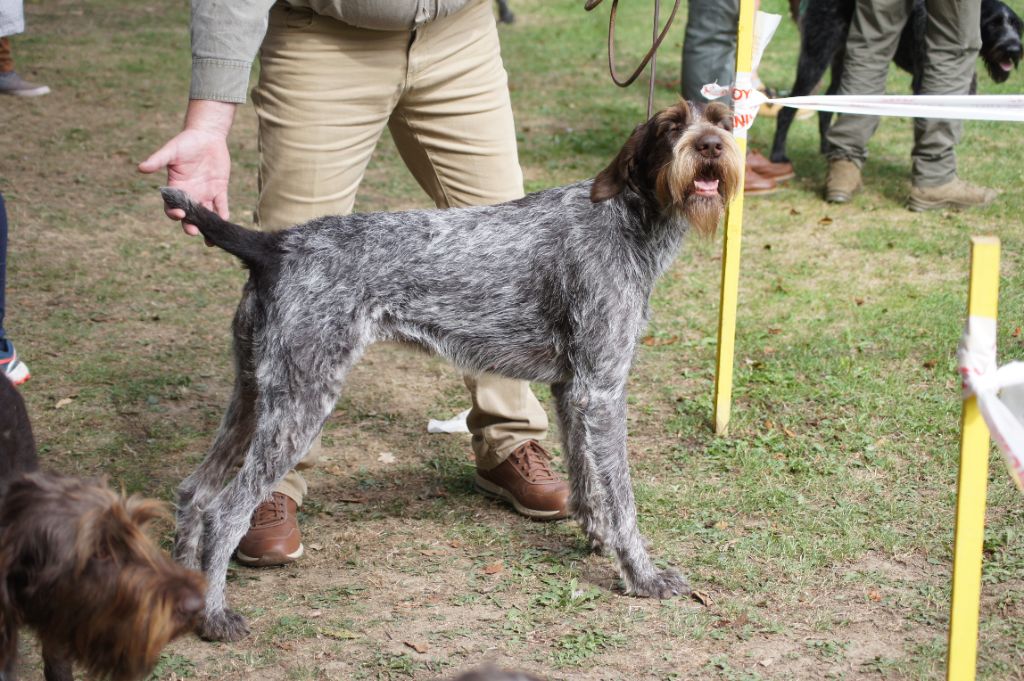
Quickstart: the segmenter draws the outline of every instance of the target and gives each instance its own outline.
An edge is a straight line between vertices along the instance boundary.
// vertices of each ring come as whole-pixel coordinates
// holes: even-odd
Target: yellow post
[[[962,415],[961,457],[958,483],[947,672],[947,681],[971,681],[975,679],[983,544],[990,436],[979,410],[975,396],[964,401]],[[996,237],[972,237],[971,264],[968,306],[968,317],[997,318],[1000,246]]]
[[[730,203],[726,220],[723,248],[715,387],[714,392],[714,421],[716,434],[722,435],[726,433],[730,416],[734,361],[734,357],[743,207],[743,173],[741,168],[741,187]],[[755,8],[756,0],[740,0],[735,87],[739,91],[752,89],[752,61]],[[746,129],[737,127],[735,136],[742,158],[746,155],[747,138]]]

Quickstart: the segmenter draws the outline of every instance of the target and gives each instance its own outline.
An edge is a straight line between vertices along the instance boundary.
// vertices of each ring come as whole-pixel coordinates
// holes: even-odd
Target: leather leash
[[[620,87],[627,87],[632,84],[650,62],[651,71],[648,95],[647,118],[651,117],[653,110],[654,91],[656,76],[656,52],[667,35],[682,0],[675,0],[674,6],[665,26],[659,34],[658,29],[660,10],[660,0],[655,0],[651,47],[631,75],[625,79],[620,78],[615,66],[615,30],[618,0],[613,0],[609,19],[608,42],[608,59],[610,76],[614,83]],[[586,11],[591,11],[600,4],[603,0],[587,0],[584,6]]]

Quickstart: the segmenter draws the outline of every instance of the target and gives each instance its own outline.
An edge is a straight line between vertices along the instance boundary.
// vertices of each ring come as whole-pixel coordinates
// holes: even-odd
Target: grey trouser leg
[[[922,94],[964,94],[968,92],[977,53],[980,48],[980,0],[928,0],[929,19],[926,38],[927,60],[924,71]],[[858,0],[848,39],[840,95],[883,94],[890,64],[902,30],[909,17],[910,0]],[[960,121],[937,119],[915,119],[915,143],[913,153],[913,183],[919,186],[935,186],[949,181],[956,176],[955,146],[963,129]],[[829,159],[849,159],[861,166],[867,155],[867,142],[878,126],[878,117],[841,114],[827,135],[830,148]]]
[[[715,82],[721,85],[731,85],[734,78],[739,7],[739,0],[690,0],[682,56],[682,97],[688,101],[708,102],[700,93],[701,86]]]
[[[922,94],[940,95],[967,94],[975,71],[977,55],[981,47],[980,24],[980,0],[928,0],[929,19],[926,35],[926,51],[927,59],[923,75]],[[955,147],[962,135],[963,123],[959,120],[929,119],[915,119],[912,179],[914,185],[922,187],[943,185],[956,177]]]

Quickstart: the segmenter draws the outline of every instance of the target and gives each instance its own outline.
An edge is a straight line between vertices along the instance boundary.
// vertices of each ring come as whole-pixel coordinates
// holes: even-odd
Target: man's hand
[[[229,219],[228,188],[230,173],[230,156],[227,146],[227,137],[233,121],[236,104],[206,100],[192,100],[189,104],[184,129],[137,167],[140,172],[152,173],[166,167],[168,174],[167,186],[185,190],[195,200],[224,218]],[[164,209],[168,218],[181,221],[185,213],[179,209]],[[186,234],[195,235],[199,233],[196,226],[182,223]]]

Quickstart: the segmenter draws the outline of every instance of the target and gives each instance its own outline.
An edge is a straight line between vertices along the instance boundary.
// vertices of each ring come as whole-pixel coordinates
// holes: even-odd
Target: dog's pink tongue
[[[1011,72],[1013,68],[1013,64],[1011,60],[1007,60],[1000,63],[1000,67],[1006,72]]]
[[[708,180],[702,179],[695,179],[694,184],[696,189],[696,193],[703,195],[713,195],[717,193],[719,182],[717,179]]]

